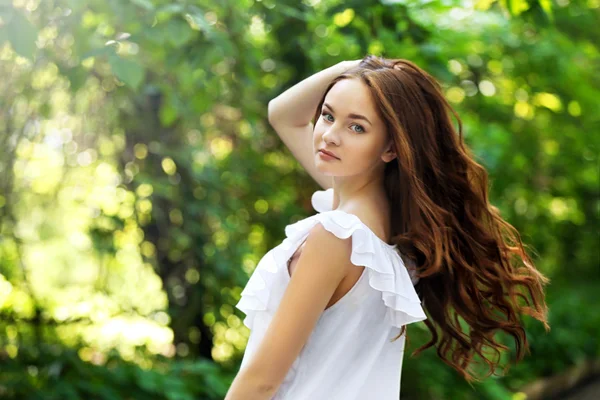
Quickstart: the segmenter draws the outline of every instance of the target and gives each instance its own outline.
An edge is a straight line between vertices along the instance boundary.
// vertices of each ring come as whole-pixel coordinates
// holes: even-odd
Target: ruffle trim
[[[396,248],[384,242],[378,237],[356,216],[341,210],[331,210],[320,213],[286,226],[285,231],[286,237],[281,244],[272,249],[270,253],[274,262],[259,263],[241,294],[241,298],[236,307],[246,314],[243,324],[252,329],[257,312],[267,311],[273,282],[276,278],[276,273],[282,268],[287,268],[286,262],[315,225],[320,222],[325,229],[342,239],[352,237],[352,248],[350,260],[355,265],[368,268],[368,280],[371,287],[381,293],[382,300],[387,308],[386,319],[393,325],[398,327],[427,319],[407,268]]]
[[[333,209],[334,191],[333,187],[325,190],[318,190],[314,192],[311,198],[311,203],[314,209],[320,213],[334,210]],[[415,264],[411,260],[407,260],[409,265],[407,267],[413,286],[417,284],[420,278],[417,276]],[[377,240],[381,240],[377,236],[373,234]],[[396,245],[391,247],[397,247]]]
[[[331,211],[333,208],[334,192],[334,188],[330,188],[326,190],[318,190],[314,192],[311,198],[311,203],[313,207],[316,211],[321,212]]]

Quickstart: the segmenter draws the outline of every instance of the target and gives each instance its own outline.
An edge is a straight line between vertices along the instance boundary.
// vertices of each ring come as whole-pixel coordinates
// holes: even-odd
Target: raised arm
[[[268,107],[268,121],[294,156],[316,182],[324,189],[330,189],[333,185],[332,178],[320,173],[315,166],[312,138],[313,124],[312,120],[317,105],[327,86],[334,77],[342,73],[360,62],[359,60],[341,62],[314,74],[291,87],[269,102]]]

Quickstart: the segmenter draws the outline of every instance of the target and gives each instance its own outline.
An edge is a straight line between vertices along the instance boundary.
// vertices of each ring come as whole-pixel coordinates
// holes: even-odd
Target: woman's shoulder
[[[359,201],[343,209],[335,207],[337,206],[333,188],[325,190],[318,190],[314,192],[311,198],[311,202],[313,207],[317,212],[322,213],[330,211],[341,211],[346,214],[353,215],[357,218],[380,239],[386,243],[389,243],[391,236],[391,225],[389,207],[389,203],[383,200],[370,202],[364,201]]]
[[[380,239],[386,243],[389,243],[391,239],[391,223],[389,219],[389,213],[376,209],[373,207],[366,206],[358,210],[349,212],[358,217],[362,222],[368,228]]]
[[[389,203],[381,202],[374,202],[360,201],[341,211],[355,216],[382,241],[386,243],[390,242],[392,234],[392,228],[389,209]]]

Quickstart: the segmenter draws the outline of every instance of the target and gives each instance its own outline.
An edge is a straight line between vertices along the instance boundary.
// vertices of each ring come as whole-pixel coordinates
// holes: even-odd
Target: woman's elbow
[[[275,385],[267,382],[260,378],[253,378],[247,373],[238,373],[227,393],[227,394],[224,400],[270,400],[274,395],[277,389]]]

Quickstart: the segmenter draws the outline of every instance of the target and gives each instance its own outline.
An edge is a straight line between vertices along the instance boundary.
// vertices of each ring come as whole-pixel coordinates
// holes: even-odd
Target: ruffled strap
[[[316,211],[320,213],[334,210],[333,209],[334,193],[334,188],[330,188],[326,190],[318,190],[314,192],[311,198],[311,203],[313,207]],[[406,263],[409,264],[405,267],[407,267],[412,284],[415,285],[418,283],[419,279],[417,275],[416,268],[414,262],[407,258]]]
[[[387,308],[387,313],[386,317],[391,324],[398,327],[411,323],[421,321],[427,318],[422,307],[421,302],[416,292],[409,272],[395,245],[391,246],[384,242],[378,237],[356,216],[341,210],[331,210],[300,221],[285,228],[286,237],[292,238],[307,234],[313,226],[320,222],[324,228],[339,238],[344,239],[352,236],[352,248],[350,260],[354,265],[368,267],[369,284],[372,288],[380,292],[383,301]]]
[[[282,268],[287,268],[286,263],[301,240],[305,239],[309,232],[317,223],[321,223],[325,229],[342,239],[352,237],[352,248],[350,260],[355,265],[368,268],[368,281],[370,286],[381,293],[382,300],[387,308],[386,318],[390,324],[399,327],[411,323],[421,321],[427,318],[424,312],[409,273],[395,245],[391,246],[381,240],[356,216],[340,210],[331,210],[323,212],[289,225],[285,229],[286,239],[264,257],[271,256],[273,261],[262,260],[255,270],[242,294],[242,298],[236,307],[247,315],[243,323],[251,329],[255,312],[267,311],[275,273]]]
[[[311,198],[311,203],[314,209],[318,212],[322,212],[331,211],[333,208],[334,192],[334,188],[330,188],[326,190],[318,190],[314,192]]]

